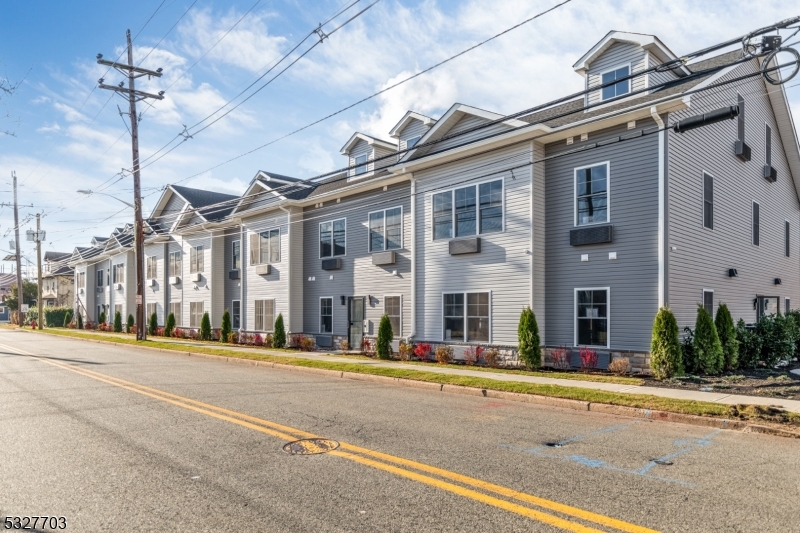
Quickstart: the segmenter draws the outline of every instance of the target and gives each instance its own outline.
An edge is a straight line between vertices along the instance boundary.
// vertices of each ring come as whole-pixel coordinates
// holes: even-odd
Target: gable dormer
[[[678,58],[656,36],[629,32],[611,31],[573,65],[575,71],[586,78],[586,89],[619,80],[619,82],[589,93],[585,99],[587,105],[599,103],[616,98],[688,75],[689,71],[682,66],[661,72],[651,72],[629,80],[623,80],[627,76],[648,70],[654,66]]]
[[[398,123],[390,132],[390,136],[398,140],[398,150],[405,150],[414,146],[428,131],[432,127],[436,124],[436,120],[412,111],[408,111]]]
[[[348,166],[352,168],[348,169],[348,181],[372,175],[375,171],[392,165],[396,160],[390,156],[396,153],[397,146],[389,142],[357,132],[356,131],[339,152],[348,157]]]

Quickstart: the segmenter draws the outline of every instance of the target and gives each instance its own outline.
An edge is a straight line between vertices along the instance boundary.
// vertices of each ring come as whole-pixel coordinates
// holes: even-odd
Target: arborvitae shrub
[[[286,333],[282,313],[279,313],[278,317],[276,318],[274,326],[273,341],[273,348],[285,348],[286,344]]]
[[[229,312],[226,308],[223,315],[220,333],[220,342],[227,342],[232,329],[231,326],[231,317]]]
[[[724,362],[722,346],[713,320],[711,316],[702,305],[698,305],[696,322],[694,333],[694,349],[699,372],[711,375],[717,374],[722,370]]]
[[[678,327],[674,314],[669,308],[661,307],[655,317],[652,331],[650,365],[652,372],[657,379],[668,379],[681,373],[683,368],[682,348],[679,340]]]
[[[127,320],[126,329],[126,333],[130,333],[135,323],[135,319],[134,318],[130,313]]]
[[[720,303],[719,307],[714,321],[723,351],[723,368],[726,370],[732,370],[738,368],[738,361],[739,343],[736,333],[736,329],[729,310],[726,304]]]
[[[381,318],[379,325],[377,342],[376,345],[376,352],[379,359],[389,359],[392,353],[391,344],[393,340],[393,333],[389,316],[385,314]]]
[[[527,368],[537,368],[541,366],[541,350],[538,326],[535,315],[531,308],[528,307],[521,312],[518,328],[518,351],[520,360],[524,363]]]
[[[101,324],[105,324],[107,321],[107,317],[105,311],[101,312],[98,318],[98,325]]]
[[[118,333],[122,332],[122,320],[121,313],[119,312],[115,312],[113,331]]]
[[[201,320],[201,324],[199,338],[204,341],[211,341],[211,329],[210,318],[208,312],[205,312]]]
[[[150,336],[155,336],[158,328],[158,317],[156,312],[151,314],[149,319],[148,332]]]
[[[174,313],[169,313],[165,324],[164,337],[172,337],[176,324]]]

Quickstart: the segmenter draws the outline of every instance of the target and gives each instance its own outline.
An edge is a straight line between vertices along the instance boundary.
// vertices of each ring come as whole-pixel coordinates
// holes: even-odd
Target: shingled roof
[[[222,219],[229,215],[235,206],[235,200],[238,200],[239,196],[174,185],[171,188],[180,195],[208,221],[214,221]],[[224,202],[230,202],[222,207],[216,205]]]

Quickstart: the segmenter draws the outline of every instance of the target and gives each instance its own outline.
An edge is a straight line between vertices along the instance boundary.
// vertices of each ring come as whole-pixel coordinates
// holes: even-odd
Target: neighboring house
[[[70,253],[46,251],[43,259],[42,288],[42,299],[45,306],[71,307],[74,302],[74,269],[66,264],[73,254]]]
[[[16,273],[0,273],[0,322],[8,322],[10,319],[10,311],[5,302],[6,296],[11,296],[11,287],[17,283]]]
[[[393,142],[355,132],[341,149],[349,169],[315,182],[259,171],[241,198],[176,187],[168,187],[149,219],[161,241],[150,244],[173,254],[180,280],[162,273],[155,258],[154,276],[169,280],[164,307],[180,313],[183,326],[198,327],[197,312],[209,310],[213,327],[220,327],[222,310],[231,309],[236,329],[271,333],[275,317],[282,312],[289,332],[313,335],[321,348],[346,340],[356,349],[364,336],[375,336],[381,315],[389,315],[397,338],[454,345],[457,358],[469,344],[492,345],[513,358],[520,312],[529,305],[535,312],[545,348],[589,346],[610,357],[629,356],[635,368],[647,368],[652,321],[660,305],[673,308],[681,328],[693,325],[698,304],[714,314],[720,302],[727,303],[734,317],[752,324],[762,315],[792,309],[800,299],[800,149],[783,86],[764,85],[758,58],[743,58],[740,50],[652,72],[649,67],[678,58],[656,36],[611,31],[573,66],[589,93],[513,118],[457,103],[436,120],[409,110],[389,133]],[[679,135],[668,127],[684,118],[727,106],[739,106],[739,117]],[[648,71],[631,81],[624,77]]]

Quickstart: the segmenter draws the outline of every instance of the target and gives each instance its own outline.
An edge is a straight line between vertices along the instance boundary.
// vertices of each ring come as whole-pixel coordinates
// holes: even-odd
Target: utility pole
[[[143,222],[140,189],[140,174],[138,136],[138,117],[136,109],[136,102],[148,98],[163,99],[164,90],[156,95],[135,90],[135,79],[142,76],[155,77],[161,77],[161,67],[155,71],[138,67],[134,65],[130,30],[126,30],[127,44],[127,64],[104,60],[101,53],[97,55],[97,63],[114,68],[128,78],[128,88],[123,88],[124,82],[116,86],[105,85],[103,79],[99,79],[99,87],[114,91],[118,94],[127,96],[129,104],[130,131],[132,142],[134,205],[135,224],[134,229],[137,291],[136,296],[136,340],[145,340],[145,325],[143,300],[144,286],[144,254],[143,247],[144,243]]]
[[[37,245],[37,302],[38,318],[37,323],[39,330],[43,329],[44,324],[43,319],[42,284],[42,272],[41,249],[41,243],[44,238],[44,234],[41,232],[40,223],[40,214],[36,213],[36,226],[35,241]]]
[[[18,206],[17,205],[17,179],[15,171],[12,171],[14,202],[15,245],[17,276],[17,280],[18,296],[17,301],[18,325],[22,326],[23,322],[21,315],[22,305],[24,301],[24,295],[21,268],[21,251],[19,233]]]

